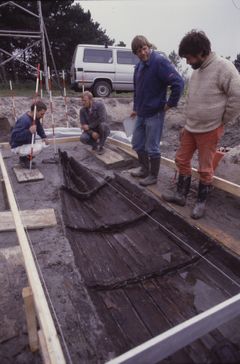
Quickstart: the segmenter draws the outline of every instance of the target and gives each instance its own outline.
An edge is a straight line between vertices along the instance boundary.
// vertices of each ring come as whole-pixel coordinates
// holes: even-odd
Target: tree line
[[[74,0],[46,0],[41,2],[43,17],[55,62],[58,70],[69,70],[72,58],[76,45],[80,43],[97,44],[106,44],[111,45],[116,41],[109,37],[104,29],[102,29],[99,23],[92,20],[90,11],[85,12],[78,3],[74,4]],[[0,8],[0,30],[15,30],[40,31],[39,22],[37,18],[27,13],[23,10],[15,6],[10,5],[6,5]],[[29,67],[19,62],[11,61],[0,69],[0,81],[4,82],[8,78],[15,80],[31,77],[34,73]],[[0,37],[0,49],[3,49],[10,54],[15,54],[29,46],[34,42],[30,38]],[[24,52],[21,58],[34,66],[39,63],[43,70],[41,44],[38,45]],[[37,1],[20,1],[16,0],[15,3],[28,10],[38,15],[38,10]],[[0,63],[9,57],[5,53],[0,50]],[[52,65],[49,49],[47,49],[47,64]],[[6,3],[6,0],[1,0],[0,5]]]
[[[83,43],[92,44],[113,45],[115,41],[106,34],[106,30],[102,29],[99,23],[92,20],[90,11],[85,12],[79,3],[74,3],[74,0],[46,0],[41,2],[44,21],[56,66],[59,71],[64,70],[69,71],[74,51],[77,44]],[[15,6],[10,5],[0,6],[0,30],[15,30],[40,31],[39,20]],[[16,82],[30,78],[33,78],[35,74],[30,67],[22,63],[14,61],[11,61],[0,67],[0,82],[6,83],[9,78]],[[9,57],[6,53],[13,55],[23,50],[32,44],[33,40],[26,38],[0,37],[0,63]],[[21,59],[33,65],[40,63],[41,70],[43,69],[41,44],[38,45],[23,52]],[[180,58],[174,50],[169,54],[169,58],[184,78],[187,76],[187,71],[182,68]],[[15,3],[28,10],[38,15],[37,1],[32,1],[16,0]],[[240,54],[238,54],[236,60],[233,62],[240,73]],[[49,49],[47,49],[47,61],[50,66],[52,65]],[[0,5],[6,3],[6,0],[0,0]],[[125,46],[125,44],[122,40],[118,45]]]

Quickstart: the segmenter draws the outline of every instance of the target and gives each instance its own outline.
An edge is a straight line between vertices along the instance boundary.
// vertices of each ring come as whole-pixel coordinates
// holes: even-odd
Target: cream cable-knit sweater
[[[227,123],[239,115],[240,115],[240,76],[236,68],[230,61],[218,56],[213,51],[207,58],[199,69],[194,71],[189,82],[189,88],[185,107],[186,123],[185,128],[189,131],[199,133],[211,131],[223,124]]]

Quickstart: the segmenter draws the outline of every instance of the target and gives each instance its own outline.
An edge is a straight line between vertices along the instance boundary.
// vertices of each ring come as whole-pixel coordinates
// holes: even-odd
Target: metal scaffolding
[[[43,18],[42,12],[41,1],[37,1],[38,9],[38,15],[29,10],[21,6],[13,1],[8,1],[0,5],[0,8],[7,5],[14,6],[19,8],[30,15],[38,19],[39,23],[39,31],[17,30],[0,30],[0,37],[30,38],[34,40],[32,44],[19,52],[13,55],[0,47],[0,52],[10,57],[0,63],[0,67],[12,60],[18,61],[28,66],[37,71],[37,67],[32,65],[28,62],[20,58],[24,53],[26,51],[40,44],[42,49],[43,64],[45,80],[45,86],[47,91],[49,92],[48,77],[48,70],[45,39],[48,41],[47,42],[54,69],[60,89],[61,89],[60,83],[54,59],[51,48],[46,29]]]

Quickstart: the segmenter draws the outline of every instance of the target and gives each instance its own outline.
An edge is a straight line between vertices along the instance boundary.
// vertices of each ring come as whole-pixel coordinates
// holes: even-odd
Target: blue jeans
[[[133,133],[132,142],[132,146],[134,150],[138,153],[147,153],[150,158],[156,158],[160,157],[160,142],[163,128],[165,112],[161,111],[151,117],[143,117],[137,116],[135,127]]]

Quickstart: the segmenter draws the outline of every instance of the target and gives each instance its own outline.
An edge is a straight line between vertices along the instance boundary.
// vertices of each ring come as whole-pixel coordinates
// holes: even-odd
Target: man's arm
[[[184,82],[182,78],[171,63],[167,59],[163,59],[161,62],[161,66],[159,68],[159,77],[163,83],[164,82],[167,86],[170,86],[170,95],[168,99],[167,103],[165,106],[165,111],[172,107],[178,106],[177,105],[183,91],[184,87]]]
[[[224,124],[234,119],[239,115],[240,115],[240,76],[237,70],[234,65],[229,62],[221,73],[221,87],[226,95],[227,97],[227,101],[224,114],[223,117],[223,124]]]
[[[82,109],[81,107],[80,112],[80,126],[82,130],[87,131],[89,130],[89,126],[86,118],[86,113],[83,107]]]
[[[36,131],[39,136],[43,139],[46,139],[47,137],[43,128],[42,125],[39,120],[36,120]]]

